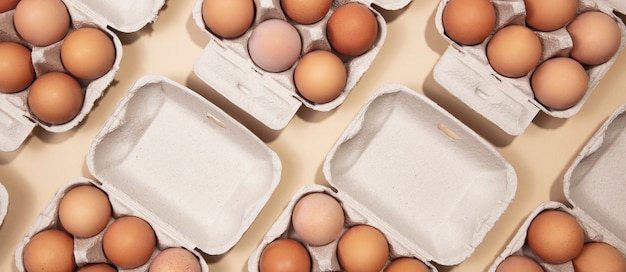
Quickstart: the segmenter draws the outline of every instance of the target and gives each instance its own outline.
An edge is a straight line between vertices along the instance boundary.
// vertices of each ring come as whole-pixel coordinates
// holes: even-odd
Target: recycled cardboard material
[[[279,0],[255,0],[256,14],[253,24],[249,30],[240,37],[233,39],[226,39],[216,36],[208,30],[203,21],[202,14],[202,0],[198,0],[193,10],[193,17],[196,23],[211,39],[194,66],[194,71],[202,80],[236,105],[244,110],[270,128],[276,130],[284,128],[302,105],[317,111],[329,111],[339,106],[343,102],[360,79],[367,70],[382,46],[385,39],[387,30],[385,19],[370,5],[375,4],[381,7],[390,10],[400,9],[408,4],[410,0],[357,1],[337,0],[333,1],[330,12],[319,22],[309,25],[297,24],[287,18],[282,11]],[[355,57],[340,56],[344,63],[348,72],[347,84],[340,96],[332,101],[321,104],[312,103],[299,95],[293,83],[293,74],[295,65],[286,71],[278,73],[267,72],[257,67],[250,58],[247,51],[247,42],[251,33],[258,24],[269,19],[282,19],[294,24],[301,36],[303,45],[301,55],[317,49],[332,50],[325,33],[326,23],[331,14],[337,7],[350,2],[358,2],[369,7],[376,17],[379,27],[379,32],[377,40],[371,49],[362,55]]]
[[[133,215],[144,219],[152,226],[157,235],[158,248],[153,255],[168,247],[178,246],[193,251],[202,262],[203,271],[209,270],[199,251],[212,255],[223,254],[235,245],[254,220],[277,186],[280,179],[282,165],[277,155],[252,133],[221,110],[188,88],[161,76],[146,76],[135,83],[102,128],[94,140],[86,157],[87,165],[95,179],[77,178],[69,181],[61,187],[18,246],[15,256],[18,271],[24,271],[22,260],[23,249],[33,235],[44,229],[59,227],[58,216],[58,204],[65,193],[79,184],[92,184],[108,194],[113,210],[112,221],[120,216]],[[94,237],[75,240],[75,257],[79,266],[86,263],[106,261],[101,245],[103,232]],[[146,271],[149,263],[136,269],[119,271]]]
[[[445,35],[442,20],[442,12],[449,0],[443,0],[438,7],[435,22],[438,32],[451,44],[437,63],[433,71],[434,79],[457,98],[510,135],[520,135],[540,111],[557,118],[569,118],[577,113],[626,45],[626,25],[613,13],[615,9],[626,12],[623,1],[588,0],[579,0],[578,14],[585,11],[594,10],[602,11],[615,19],[622,33],[620,49],[607,63],[586,68],[589,78],[589,86],[583,98],[573,107],[563,110],[555,110],[547,108],[535,100],[530,84],[531,71],[528,75],[520,78],[510,78],[502,76],[493,70],[488,62],[485,49],[491,37],[490,35],[483,43],[473,46],[463,46],[458,44]],[[542,43],[543,52],[540,62],[556,56],[568,56],[572,45],[572,41],[565,27],[555,31],[549,32],[535,31]],[[510,25],[525,25],[525,18],[526,10],[523,0],[508,1],[504,0],[492,0],[497,15],[496,26],[493,33],[503,27]],[[614,2],[620,3],[615,6]]]
[[[517,187],[517,177],[513,168],[492,146],[474,132],[432,101],[402,85],[390,84],[381,88],[365,105],[349,125],[328,154],[323,165],[324,176],[332,187],[313,185],[305,187],[297,193],[267,233],[260,245],[249,259],[248,270],[252,272],[258,271],[259,257],[265,246],[278,237],[298,238],[291,227],[290,217],[296,202],[303,196],[312,192],[324,192],[336,198],[343,205],[347,227],[358,224],[368,224],[381,230],[389,242],[391,251],[390,259],[402,256],[414,257],[426,263],[432,271],[437,271],[433,264],[454,265],[469,257],[511,202]],[[342,271],[335,256],[336,242],[320,247],[305,245],[312,256],[314,271]]]
[[[562,203],[553,201],[543,203],[532,212],[505,249],[490,268],[489,272],[495,271],[498,265],[508,256],[524,254],[538,261],[545,271],[564,272],[574,272],[572,262],[556,265],[547,263],[535,256],[525,243],[527,230],[532,220],[542,211],[550,209],[558,209],[569,213],[575,217],[581,225],[585,233],[585,241],[600,241],[610,244],[618,249],[626,257],[626,239],[624,209],[626,205],[624,176],[626,172],[621,162],[626,148],[626,104],[623,104],[614,114],[610,116],[582,149],[564,175],[564,191],[566,198],[572,206],[571,208]]]
[[[95,80],[78,80],[82,87],[85,95],[83,106],[78,116],[65,124],[51,125],[41,122],[28,110],[27,99],[28,89],[12,94],[0,94],[0,151],[14,151],[21,145],[30,134],[34,127],[39,126],[50,132],[65,132],[77,126],[93,108],[95,101],[103,95],[105,90],[113,80],[118,70],[123,53],[121,41],[110,28],[127,33],[134,32],[149,23],[157,19],[158,12],[164,4],[165,0],[135,1],[116,0],[112,1],[82,0],[63,0],[69,12],[71,19],[70,32],[81,27],[89,26],[98,28],[108,34],[113,41],[116,51],[116,56],[113,67],[108,73]],[[37,76],[53,71],[66,72],[61,62],[60,55],[62,41],[43,47],[34,46],[21,39],[14,29],[13,22],[14,9],[0,14],[0,41],[9,41],[21,43],[31,49],[34,68]]]

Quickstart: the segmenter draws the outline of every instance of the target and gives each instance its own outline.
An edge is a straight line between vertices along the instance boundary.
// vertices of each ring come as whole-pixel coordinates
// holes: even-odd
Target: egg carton
[[[579,0],[577,14],[585,11],[596,10],[603,12],[615,19],[619,26],[621,33],[621,42],[617,53],[606,63],[585,68],[590,79],[586,93],[580,101],[570,108],[563,110],[550,109],[535,100],[530,84],[530,78],[532,71],[526,76],[518,78],[508,78],[497,73],[488,62],[486,54],[486,47],[493,34],[502,27],[510,25],[525,25],[526,8],[523,0],[492,0],[497,16],[494,32],[482,43],[472,46],[466,46],[458,44],[445,35],[442,20],[442,12],[449,0],[442,0],[436,12],[435,24],[438,31],[450,45],[435,66],[433,72],[434,79],[453,95],[484,117],[499,127],[505,132],[514,136],[521,134],[540,111],[557,118],[568,118],[576,114],[581,108],[592,92],[626,46],[626,25],[612,12],[616,9],[626,13],[626,6],[623,1],[615,0]],[[557,56],[568,56],[572,46],[572,41],[565,27],[551,32],[534,31],[540,39],[543,49],[541,61]]]
[[[344,229],[357,224],[367,224],[380,230],[386,237],[390,245],[390,259],[403,256],[416,258],[424,262],[433,271],[437,271],[432,262],[444,265],[457,265],[472,254],[506,209],[514,197],[517,186],[517,177],[513,168],[491,145],[437,104],[399,83],[382,86],[363,107],[328,154],[323,164],[324,176],[333,189],[320,185],[312,185],[302,188],[292,199],[249,259],[248,271],[257,272],[261,253],[267,244],[280,237],[298,238],[290,224],[290,219],[295,203],[303,196],[312,192],[324,192],[336,198],[343,206],[346,223]],[[312,256],[313,271],[342,271],[335,254],[337,244],[337,240],[325,246],[317,247],[306,245]]]
[[[626,171],[621,163],[626,147],[626,104],[623,104],[599,129],[582,149],[564,175],[564,191],[567,201],[572,204],[572,209],[562,203],[553,201],[542,203],[531,213],[502,253],[497,258],[488,271],[494,272],[499,264],[507,257],[511,255],[525,255],[534,259],[548,272],[574,272],[571,261],[557,265],[547,263],[536,256],[525,243],[527,230],[532,220],[544,210],[555,209],[567,212],[574,216],[583,228],[585,235],[585,241],[597,241],[611,244],[626,257],[626,239],[624,209],[626,205],[624,176],[626,176]]]
[[[15,261],[19,271],[25,271],[22,261],[24,247],[33,235],[45,229],[62,227],[58,221],[58,204],[65,193],[74,187],[83,184],[92,184],[108,194],[113,209],[113,218],[129,215],[144,218],[156,231],[158,247],[152,257],[165,248],[174,246],[183,247],[193,252],[202,261],[202,271],[209,271],[198,250],[211,255],[223,254],[235,245],[254,220],[277,186],[283,168],[277,155],[252,133],[221,110],[191,90],[168,79],[160,76],[149,75],[138,80],[120,102],[91,145],[86,158],[88,169],[96,179],[79,178],[68,181],[58,191],[21,241],[15,254]],[[90,262],[107,262],[102,249],[102,232],[94,237],[83,239],[75,239],[75,256],[78,266]],[[147,271],[148,263],[138,268],[119,271]]]
[[[126,33],[135,32],[147,24],[157,19],[159,11],[166,0],[132,1],[62,0],[69,12],[71,20],[70,32],[81,27],[95,27],[105,32],[113,41],[116,52],[114,64],[110,71],[98,79],[92,80],[78,79],[85,95],[83,106],[79,114],[73,119],[65,124],[51,125],[39,121],[29,110],[27,103],[28,89],[12,94],[0,94],[0,146],[0,151],[14,151],[25,141],[35,126],[39,126],[47,131],[55,133],[67,131],[77,126],[93,108],[96,100],[102,96],[105,90],[112,82],[119,68],[123,52],[121,41],[110,28]],[[62,41],[43,47],[35,46],[21,39],[15,30],[13,25],[14,9],[0,14],[0,41],[8,41],[20,43],[31,49],[33,64],[37,76],[54,71],[68,72],[63,67],[60,57]]]
[[[237,106],[251,115],[271,129],[278,130],[284,128],[295,115],[298,109],[303,105],[314,110],[324,112],[330,111],[341,105],[354,87],[370,66],[383,45],[387,31],[385,19],[370,5],[375,4],[387,10],[397,10],[407,5],[412,0],[380,0],[374,1],[362,0],[358,1],[334,0],[330,10],[322,20],[314,24],[304,25],[296,23],[287,18],[280,7],[280,0],[254,0],[256,12],[253,24],[242,36],[234,39],[226,39],[218,37],[208,30],[203,21],[201,8],[203,0],[198,0],[193,10],[193,17],[196,23],[211,39],[194,65],[194,71],[199,78]],[[348,72],[347,83],[344,89],[336,99],[326,103],[314,103],[301,96],[297,91],[293,82],[293,76],[295,65],[283,72],[275,73],[265,71],[254,64],[248,55],[247,42],[252,32],[259,23],[269,19],[278,19],[285,20],[293,24],[300,34],[302,41],[302,49],[301,56],[311,51],[332,49],[326,37],[325,30],[327,21],[336,8],[350,2],[358,2],[367,6],[374,14],[379,26],[377,39],[373,46],[365,53],[356,57],[350,57],[340,56]]]
[[[9,196],[7,191],[5,187],[0,182],[0,226],[1,226],[8,211],[9,200]]]

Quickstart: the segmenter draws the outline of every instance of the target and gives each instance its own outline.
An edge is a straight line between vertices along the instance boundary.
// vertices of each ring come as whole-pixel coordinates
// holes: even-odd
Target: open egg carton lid
[[[564,175],[564,192],[567,199],[573,205],[575,213],[592,227],[601,231],[604,236],[614,242],[623,254],[626,254],[626,218],[623,213],[626,206],[626,170],[623,166],[624,156],[626,152],[626,104],[622,104],[604,123],[583,148],[570,167]]]
[[[9,200],[9,196],[7,191],[3,184],[1,182],[0,185],[0,226],[1,226],[8,211]]]
[[[194,66],[194,71],[198,77],[234,104],[248,113],[271,129],[278,130],[285,127],[303,104],[312,109],[319,111],[330,111],[341,105],[353,88],[367,70],[383,45],[386,35],[386,23],[381,14],[371,7],[374,4],[389,10],[399,9],[409,4],[410,0],[353,1],[343,0],[334,0],[330,9],[325,18],[316,23],[308,25],[294,24],[302,39],[302,54],[318,49],[332,50],[325,36],[325,30],[326,22],[334,10],[345,3],[358,2],[367,6],[374,14],[379,25],[377,39],[373,46],[364,54],[343,60],[348,72],[348,76],[346,86],[340,95],[332,101],[320,104],[309,101],[298,94],[292,82],[294,66],[284,72],[274,73],[265,71],[254,64],[248,55],[247,48],[247,41],[254,27],[263,21],[271,18],[275,18],[289,21],[282,11],[279,0],[254,0],[256,11],[253,24],[242,36],[234,39],[225,39],[216,36],[206,28],[202,16],[202,6],[203,0],[198,0],[193,10],[193,17],[198,27],[212,38],[209,42]]]
[[[194,245],[207,254],[216,255],[224,253],[234,246],[254,220],[279,183],[282,169],[281,162],[277,155],[252,133],[217,107],[191,90],[164,77],[150,75],[139,79],[122,100],[96,137],[87,155],[87,165],[90,171],[108,193],[123,199],[132,207],[177,237],[187,245]]]
[[[626,5],[623,1],[615,0],[579,0],[578,12],[589,10],[599,10],[613,17],[617,22],[621,32],[621,40],[618,52],[606,63],[586,69],[589,76],[589,85],[583,98],[573,107],[563,110],[549,109],[535,100],[530,85],[530,77],[532,71],[526,76],[518,78],[508,78],[500,75],[490,67],[485,52],[487,44],[491,36],[478,45],[468,46],[460,45],[449,38],[444,32],[442,20],[442,14],[445,6],[451,0],[441,0],[436,13],[435,25],[441,36],[451,44],[434,67],[433,74],[437,82],[465,104],[510,135],[519,135],[524,131],[540,111],[557,118],[569,118],[577,113],[626,45],[626,26],[623,21],[616,16],[613,11],[626,12]],[[490,0],[497,12],[496,25],[493,33],[502,27],[513,24],[525,25],[526,8],[523,0]],[[542,41],[543,52],[540,61],[556,56],[568,56],[572,41],[566,30],[562,28],[552,32],[535,32]]]
[[[574,216],[581,225],[585,233],[586,241],[601,241],[610,244],[626,256],[626,239],[624,209],[626,205],[626,183],[624,179],[626,175],[622,162],[626,151],[626,104],[623,104],[608,118],[582,149],[564,175],[564,192],[567,200],[572,206],[571,208],[559,202],[549,201],[541,204],[533,210],[504,250],[488,271],[493,272],[506,257],[519,253],[533,255],[532,251],[525,248],[527,230],[534,218],[544,210],[561,210]],[[544,263],[544,269],[548,268],[553,271],[573,272],[570,262],[559,265]]]
[[[119,68],[123,52],[121,42],[114,32],[109,29],[110,27],[123,32],[135,32],[147,24],[157,19],[159,11],[164,4],[164,0],[136,1],[63,0],[71,17],[71,30],[86,26],[96,26],[112,38],[116,52],[116,57],[112,69],[101,77],[94,80],[79,80],[85,94],[83,106],[77,116],[67,123],[56,125],[51,125],[40,122],[30,113],[27,104],[27,90],[12,94],[0,94],[0,147],[0,151],[14,151],[21,145],[37,125],[50,132],[65,132],[77,126],[93,108],[95,101],[101,97],[114,78]],[[37,76],[52,71],[65,71],[58,55],[62,41],[48,46],[42,47],[32,46],[32,58]],[[25,43],[17,34],[12,23],[14,10],[0,14],[0,40]]]
[[[398,242],[392,247],[416,254],[424,260],[444,265],[457,265],[471,255],[506,209],[514,197],[517,186],[517,176],[512,166],[485,140],[434,102],[402,85],[388,84],[377,91],[356,116],[328,154],[323,166],[323,172],[329,184],[336,188],[338,197],[345,203],[361,211],[368,220],[377,225],[393,240]]]

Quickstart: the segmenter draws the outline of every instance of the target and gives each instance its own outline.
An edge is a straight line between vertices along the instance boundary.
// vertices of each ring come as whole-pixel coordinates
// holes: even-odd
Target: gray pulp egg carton
[[[275,130],[283,129],[295,115],[298,109],[303,105],[314,110],[324,112],[330,111],[341,105],[354,87],[365,73],[375,58],[384,43],[387,31],[385,19],[370,5],[375,4],[387,10],[397,10],[407,5],[411,0],[388,0],[362,1],[334,0],[328,14],[319,22],[309,25],[302,25],[290,21],[282,11],[279,0],[254,0],[256,14],[251,28],[240,37],[233,39],[226,39],[217,37],[207,29],[203,21],[201,11],[203,0],[198,0],[193,10],[193,17],[197,25],[211,38],[195,65],[194,70],[198,77],[234,104],[245,111],[268,127]],[[300,34],[302,41],[302,56],[306,53],[318,49],[331,50],[325,31],[326,23],[334,10],[338,7],[348,2],[358,2],[369,7],[376,17],[379,27],[377,40],[371,49],[362,55],[355,57],[341,57],[348,72],[347,83],[340,96],[329,102],[321,104],[311,102],[302,97],[296,90],[293,81],[294,66],[284,72],[274,73],[265,71],[255,65],[249,57],[247,49],[247,42],[254,28],[260,23],[268,19],[281,19],[293,23]]]
[[[19,271],[24,271],[22,256],[24,247],[33,235],[44,229],[59,227],[58,216],[58,205],[64,194],[72,188],[82,184],[92,184],[108,194],[113,209],[113,218],[130,215],[142,218],[152,226],[157,236],[157,248],[151,258],[165,248],[174,246],[186,248],[198,256],[202,264],[202,271],[208,271],[208,266],[197,249],[207,254],[216,255],[225,253],[236,244],[255,219],[279,183],[282,170],[281,162],[277,155],[252,133],[217,107],[191,90],[169,79],[159,76],[149,75],[138,80],[121,101],[95,138],[86,157],[88,169],[95,179],[79,178],[68,181],[62,186],[22,239],[15,254],[15,260]],[[78,265],[94,262],[107,262],[101,246],[104,231],[93,237],[75,240],[75,258]],[[147,271],[150,262],[136,269],[119,271]]]
[[[75,118],[64,124],[56,125],[51,125],[38,121],[36,117],[30,113],[27,103],[27,97],[28,89],[12,94],[6,94],[0,93],[0,151],[14,151],[26,140],[35,126],[39,126],[47,131],[56,133],[67,131],[77,126],[93,108],[95,101],[103,95],[105,90],[112,82],[119,68],[123,52],[121,41],[110,28],[123,32],[129,33],[137,31],[147,24],[157,19],[159,11],[166,0],[134,1],[117,0],[113,1],[83,0],[63,0],[69,12],[71,19],[70,32],[78,28],[89,26],[98,28],[108,34],[113,41],[116,51],[116,56],[113,67],[106,75],[94,80],[78,79],[84,92],[85,97],[81,111]],[[31,48],[33,64],[37,76],[54,71],[65,72],[60,56],[62,41],[43,47],[31,45],[19,37],[14,28],[13,23],[14,9],[0,14],[0,41],[8,41],[17,42]]]
[[[9,200],[9,196],[7,191],[5,187],[0,182],[0,226],[1,226],[8,211]]]
[[[535,256],[525,243],[528,228],[532,220],[540,213],[545,210],[555,209],[567,212],[574,216],[583,228],[585,235],[585,241],[598,241],[607,243],[614,246],[626,257],[626,218],[624,214],[626,203],[626,170],[623,166],[623,160],[626,149],[626,104],[622,104],[604,123],[581,150],[565,173],[564,178],[564,192],[567,200],[572,206],[571,208],[559,202],[551,201],[543,203],[534,209],[501,254],[495,261],[488,271],[493,272],[504,259],[511,255],[525,255],[538,261],[545,271],[556,272],[574,272],[571,261],[558,265],[548,263]]]
[[[258,271],[260,256],[264,248],[275,239],[287,237],[298,239],[291,225],[290,217],[296,202],[303,196],[312,192],[324,192],[336,198],[343,206],[345,217],[344,229],[355,224],[367,224],[381,230],[390,244],[390,259],[403,256],[417,258],[423,262],[433,271],[437,271],[433,263],[445,265],[457,265],[471,255],[507,208],[514,197],[517,186],[517,176],[512,166],[486,141],[434,102],[406,87],[398,84],[388,84],[379,89],[362,108],[329,152],[323,164],[323,172],[326,179],[333,188],[321,185],[310,185],[303,188],[294,196],[249,259],[248,270],[252,272]],[[312,256],[313,271],[342,271],[335,254],[337,244],[337,240],[327,245],[319,247],[305,245]]]
[[[612,12],[616,10],[626,12],[626,4],[621,0],[578,0],[578,13],[590,10],[599,10],[613,17],[618,24],[622,34],[620,47],[617,53],[606,63],[586,68],[589,79],[589,85],[583,98],[573,107],[563,110],[556,110],[547,108],[535,100],[530,84],[530,77],[532,73],[520,78],[508,78],[499,74],[489,65],[486,54],[486,47],[491,35],[482,43],[472,46],[464,46],[458,44],[445,35],[442,20],[443,10],[449,0],[442,0],[437,8],[435,23],[438,31],[450,45],[435,66],[433,73],[435,80],[454,96],[485,118],[499,127],[505,132],[515,136],[521,134],[528,126],[540,111],[557,118],[569,118],[577,113],[626,45],[626,25]],[[507,25],[525,25],[526,8],[523,0],[492,0],[497,16],[494,32]],[[568,56],[572,45],[570,37],[565,27],[552,32],[535,31],[541,41],[543,50],[540,62],[555,56]]]

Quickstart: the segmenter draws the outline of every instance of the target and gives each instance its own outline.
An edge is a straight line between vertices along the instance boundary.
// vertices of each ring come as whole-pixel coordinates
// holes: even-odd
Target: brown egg
[[[64,229],[75,236],[83,238],[93,236],[101,232],[106,226],[111,216],[111,205],[107,195],[99,189],[90,185],[84,185],[73,188],[64,195],[59,204],[59,209],[58,213],[60,222]]]
[[[259,264],[259,272],[307,272],[311,271],[311,261],[309,253],[304,246],[295,240],[287,238],[280,238],[273,241],[266,246],[261,254]]]
[[[17,5],[19,1],[20,0],[4,0],[0,1],[0,13],[1,13],[14,9]]]
[[[14,25],[17,32],[24,40],[36,46],[46,46],[57,42],[63,39],[69,30],[70,24],[70,16],[66,6],[61,0],[22,0],[16,5],[14,16]]]
[[[386,263],[389,257],[389,245],[384,235],[377,229],[368,225],[355,225],[346,230],[339,240],[337,247],[337,255],[339,262],[345,271],[350,272],[378,272],[382,270]]]
[[[118,271],[115,268],[108,264],[103,263],[100,263],[96,264],[89,264],[82,267],[77,270],[76,272],[114,272]]]
[[[442,24],[444,29],[444,33],[452,40],[462,45],[475,45],[483,42],[494,30],[496,22],[496,12],[492,3],[488,0],[451,0],[445,6],[442,13]]]
[[[156,236],[154,230],[147,222],[140,218],[132,216],[125,216],[117,219],[106,229],[103,238],[103,249],[106,256],[111,262],[120,268],[125,269],[129,269],[136,268],[146,263],[150,258],[156,247]]]
[[[239,37],[247,31],[253,23],[255,14],[255,8],[253,0],[230,0],[226,1],[222,0],[204,0],[202,6],[202,17],[205,24],[212,33],[218,36],[229,39]]]
[[[378,24],[373,12],[369,8],[362,4],[355,2],[349,2],[338,7],[330,16],[326,28],[326,34],[329,42],[333,49],[342,54],[349,56],[358,56],[368,51],[374,44],[378,37]]]
[[[618,250],[609,244],[602,242],[591,242],[585,244],[581,253],[573,259],[573,264],[575,272],[622,272],[626,271],[626,257]]]
[[[294,82],[297,90],[306,99],[315,103],[324,103],[332,101],[339,96],[346,86],[347,76],[347,70],[340,58],[332,52],[321,50],[317,50],[305,54],[297,64],[294,73]]]
[[[298,23],[303,24],[312,24],[317,22],[324,18],[330,9],[332,4],[332,0],[282,0],[280,1],[282,9],[287,16],[291,19]]]
[[[14,93],[26,89],[33,81],[35,77],[35,72],[32,62],[31,51],[26,47],[21,44],[12,42],[0,42],[0,93]]]
[[[159,253],[151,263],[149,268],[149,272],[170,272],[174,271],[195,272],[201,272],[201,267],[198,258],[189,251],[183,248],[168,248]]]
[[[74,247],[73,238],[68,234],[60,230],[52,229],[44,230],[34,235],[26,245],[23,252],[23,261],[26,271],[31,272],[72,272],[76,266],[73,253]]]
[[[414,258],[402,257],[404,258],[399,258],[392,261],[390,263],[385,269],[384,272],[430,272],[430,269],[422,262]]]
[[[320,246],[328,244],[337,239],[343,230],[344,224],[344,213],[341,204],[333,197],[325,193],[311,193],[304,196],[298,200],[292,213],[292,225],[299,238],[306,243],[313,246]]]
[[[578,5],[578,0],[552,0],[548,1],[542,0],[524,0],[526,11],[526,22],[529,27],[541,31],[553,31],[563,27],[575,17]]]
[[[565,57],[557,57],[545,61],[538,66],[531,77],[531,88],[537,101],[541,103],[548,108],[558,110],[563,110],[571,107],[577,104],[584,96],[588,88],[589,77],[582,65],[573,59]]]
[[[531,222],[528,229],[526,241],[531,250],[540,258],[548,263],[559,264],[570,261],[582,251],[584,243],[584,231],[578,222],[573,216],[566,212],[558,210],[546,210],[537,215]]]
[[[536,67],[540,60],[542,52],[542,47],[540,39],[533,31],[526,27],[519,25],[511,25],[501,29],[496,32],[488,43],[486,51],[489,63],[496,72],[506,77],[514,78],[523,77]]]
[[[495,272],[544,272],[543,268],[535,261],[527,256],[517,255],[511,255],[502,261],[498,266]]]
[[[114,44],[112,40],[106,33],[99,29],[90,27],[85,27],[76,30],[67,35],[61,46],[61,58],[63,65],[67,71],[78,78],[89,79],[96,79],[108,73],[112,68],[115,61],[116,53]]]
[[[613,18],[603,12],[595,11],[590,11],[577,15],[567,27],[567,29],[572,39],[573,45],[569,56],[586,65],[598,65],[604,63],[613,57],[619,49],[621,40],[621,33],[617,23]]]
[[[49,72],[39,77],[32,83],[28,95],[28,105],[33,115],[42,122],[52,125],[57,125],[69,122],[78,115],[83,105],[84,97],[84,93],[79,84],[74,78],[67,74],[60,72]]]

